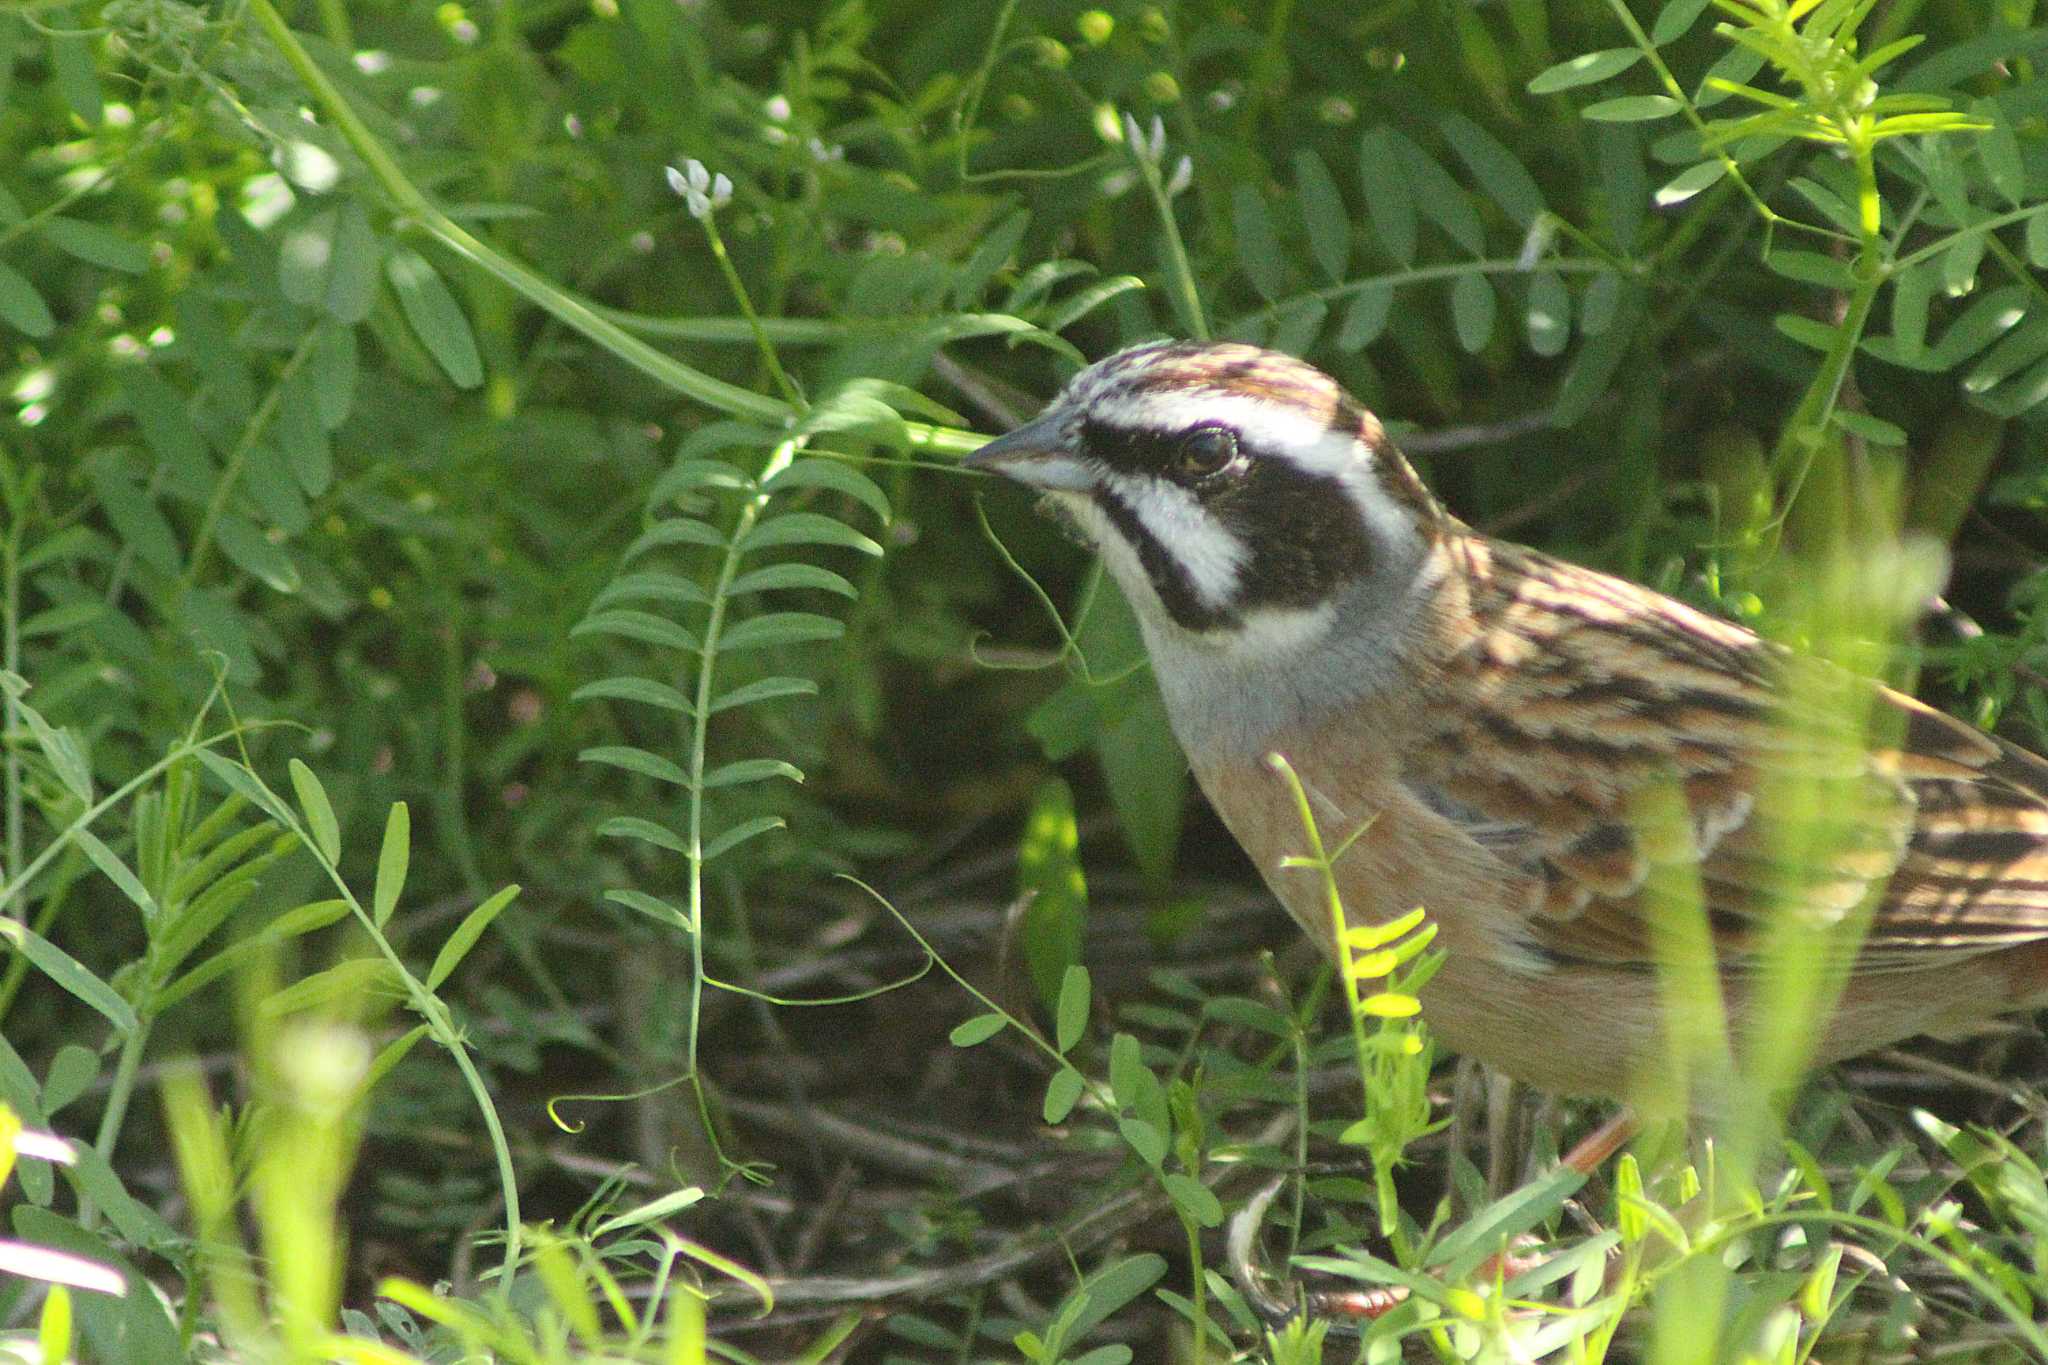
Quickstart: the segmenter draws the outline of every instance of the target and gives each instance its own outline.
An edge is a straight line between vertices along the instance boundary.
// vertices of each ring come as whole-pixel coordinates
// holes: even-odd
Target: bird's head
[[[1163,635],[1193,646],[1270,648],[1320,637],[1349,600],[1393,600],[1416,572],[1445,517],[1372,415],[1323,372],[1281,353],[1241,344],[1149,343],[1118,352],[1081,371],[1038,417],[971,454],[966,463],[1038,489],[1102,555],[1157,645]]]

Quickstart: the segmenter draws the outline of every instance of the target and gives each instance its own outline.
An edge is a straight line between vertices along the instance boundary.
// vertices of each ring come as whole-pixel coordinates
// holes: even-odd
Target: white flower
[[[1146,129],[1142,129],[1134,116],[1127,112],[1122,115],[1122,126],[1126,144],[1135,156],[1155,167],[1163,163],[1164,131],[1162,119],[1156,115],[1150,120],[1149,137]]]
[[[688,212],[699,220],[708,219],[713,212],[730,202],[732,190],[731,182],[722,172],[713,176],[701,162],[687,158],[681,171],[673,166],[665,167],[667,181],[672,191],[685,199]]]
[[[1192,158],[1183,154],[1178,160],[1171,174],[1164,185],[1164,193],[1169,198],[1175,197],[1187,189],[1192,181]]]
[[[766,102],[765,111],[770,119],[778,123],[786,123],[791,117],[793,112],[791,103],[785,95],[777,94]]]

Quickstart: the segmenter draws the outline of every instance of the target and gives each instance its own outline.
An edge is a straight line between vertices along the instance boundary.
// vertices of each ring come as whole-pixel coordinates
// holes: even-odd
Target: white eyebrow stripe
[[[1324,473],[1339,473],[1346,465],[1358,463],[1351,435],[1330,430],[1325,421],[1298,406],[1244,394],[1205,388],[1178,391],[1144,390],[1107,396],[1095,402],[1089,415],[1109,427],[1171,434],[1209,423],[1232,427],[1246,443],[1267,451],[1285,451],[1305,468]]]
[[[1111,494],[1119,499],[1170,558],[1184,570],[1190,586],[1206,606],[1218,610],[1228,608],[1236,598],[1241,580],[1241,570],[1250,553],[1246,545],[1201,504],[1191,491],[1162,478],[1115,473],[1107,479]]]

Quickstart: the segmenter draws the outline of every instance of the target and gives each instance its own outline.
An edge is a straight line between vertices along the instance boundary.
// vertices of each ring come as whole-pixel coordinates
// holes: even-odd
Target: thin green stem
[[[1211,334],[1188,256],[1159,166],[1135,147],[1127,148],[1138,169],[1165,234],[1169,291],[1191,336],[1198,341],[1209,341]]]
[[[1892,264],[1893,273],[1906,269],[1943,253],[1964,237],[1988,233],[2013,223],[2032,218],[2048,211],[2048,202],[2034,204],[1993,215],[1962,229],[1944,236],[1929,244],[1896,259]]]
[[[744,284],[730,259],[713,211],[705,213],[700,221],[715,260],[736,300],[747,323],[766,369],[787,402],[799,413],[809,406],[797,386],[784,369],[753,305]]]
[[[197,585],[219,523],[259,438],[276,413],[289,382],[311,354],[320,334],[318,328],[307,332],[279,372],[277,379],[247,422],[216,483],[193,536],[191,548],[178,590],[180,597]]]
[[[94,1149],[102,1159],[111,1161],[135,1087],[140,1063],[151,1029],[151,1019],[145,1016],[140,1019],[137,1027],[123,1038],[115,1072],[94,1141]],[[78,1217],[82,1226],[90,1230],[97,1221],[99,1211],[88,1197],[81,1195]]]
[[[687,858],[689,867],[688,908],[692,970],[686,1050],[686,1066],[703,1129],[720,1161],[732,1165],[719,1140],[699,1066],[702,997],[708,975],[704,957],[704,809],[703,790],[717,653],[729,601],[729,590],[743,554],[742,545],[772,495],[759,490],[744,502],[727,542],[710,595],[710,606],[703,634],[692,716],[688,765]],[[757,490],[792,463],[803,441],[794,437],[776,445],[756,477]]]
[[[24,861],[24,789],[22,765],[17,739],[22,734],[23,719],[19,701],[10,690],[6,697],[5,718],[7,738],[5,765],[5,868],[0,870],[0,878],[13,876]],[[22,495],[15,500],[4,542],[4,602],[0,602],[0,612],[4,612],[4,665],[6,672],[19,676],[22,668],[20,565],[30,500]]]

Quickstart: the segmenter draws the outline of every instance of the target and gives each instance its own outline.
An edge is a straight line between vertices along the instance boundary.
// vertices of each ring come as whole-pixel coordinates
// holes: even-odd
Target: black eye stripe
[[[1258,457],[1235,428],[1216,422],[1198,422],[1172,431],[1116,426],[1089,417],[1081,423],[1081,447],[1091,457],[1114,470],[1125,473],[1161,476],[1183,480],[1191,474],[1188,459],[1190,440],[1206,432],[1223,432],[1233,443],[1233,453],[1251,460]]]

